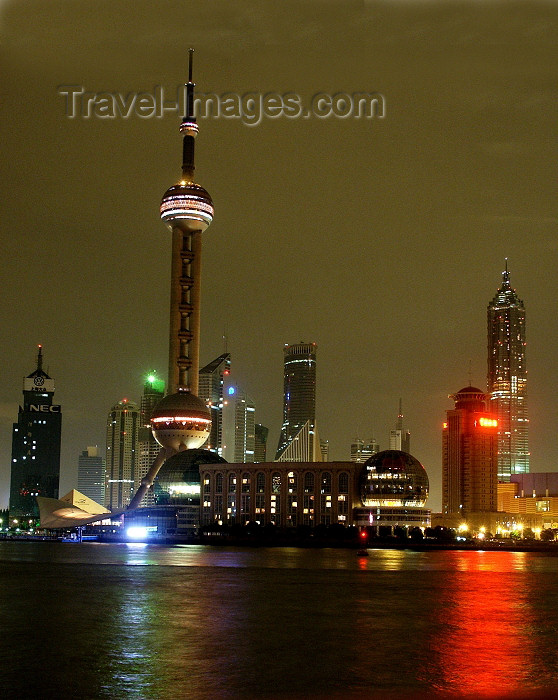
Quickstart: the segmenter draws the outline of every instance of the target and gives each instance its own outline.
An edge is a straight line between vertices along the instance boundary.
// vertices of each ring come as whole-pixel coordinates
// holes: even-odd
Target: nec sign
[[[29,410],[32,412],[57,413],[61,413],[61,405],[29,405]]]

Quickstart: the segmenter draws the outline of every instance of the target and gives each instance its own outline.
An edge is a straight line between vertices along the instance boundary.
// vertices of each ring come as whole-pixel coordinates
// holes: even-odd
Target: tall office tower
[[[410,432],[403,429],[403,423],[402,402],[400,398],[399,403],[399,411],[396,423],[395,429],[390,431],[390,450],[399,450],[410,454]]]
[[[524,304],[510,284],[510,279],[506,258],[506,265],[501,286],[488,306],[488,371],[487,386],[490,397],[490,410],[497,415],[499,424],[498,433],[498,479],[509,483],[511,475],[529,472],[528,420],[526,387],[527,377],[525,354],[526,343],[525,334],[525,311]]]
[[[364,463],[373,455],[379,453],[379,445],[374,438],[371,438],[369,442],[367,443],[357,437],[351,445],[350,460],[355,463]]]
[[[140,401],[140,424],[138,430],[138,450],[134,489],[137,490],[146,474],[158,455],[160,447],[153,435],[150,424],[152,412],[158,402],[163,398],[165,390],[164,380],[158,378],[156,372],[154,371],[145,377],[143,394]],[[148,491],[143,500],[143,505],[152,503]]]
[[[194,152],[195,138],[199,130],[194,114],[194,84],[192,80],[192,66],[193,50],[189,52],[189,79],[186,86],[187,98],[187,110],[180,127],[183,138],[182,174],[179,182],[168,189],[163,196],[160,208],[161,218],[172,232],[168,383],[167,394],[152,411],[151,426],[156,440],[162,448],[129,505],[131,510],[140,504],[165,460],[181,450],[198,448],[205,443],[210,434],[211,418],[209,409],[197,395],[198,389],[200,317],[201,263],[201,235],[212,221],[214,211],[211,197],[205,189],[194,182]]]
[[[19,406],[18,421],[13,426],[12,445],[10,497],[9,504],[10,517],[23,518],[37,518],[39,513],[35,497],[40,496],[58,498],[60,467],[61,416],[61,406],[53,404],[54,382],[43,369],[42,345],[38,345],[37,368],[23,380],[23,406]]]
[[[269,429],[261,424],[257,423],[255,425],[255,439],[254,458],[254,462],[266,462],[267,446],[267,442],[269,431]]]
[[[246,393],[234,384],[227,382],[225,389],[225,395],[222,414],[223,428],[223,441],[222,456],[227,462],[236,463],[252,463],[255,459],[255,406]]]
[[[225,378],[230,375],[230,353],[224,353],[204,367],[199,372],[199,388],[198,395],[206,404],[209,407],[212,421],[210,434],[204,448],[222,455],[222,413],[224,396],[223,395]]]
[[[315,433],[316,375],[316,355],[317,347],[316,343],[302,343],[284,346],[284,390],[283,423],[275,459],[279,461],[293,440],[301,431],[307,430],[309,439],[305,441],[308,453],[307,458],[299,461],[314,461],[314,455],[320,453],[319,441]]]
[[[442,510],[445,514],[465,516],[475,512],[495,512],[497,508],[497,446],[498,424],[496,415],[487,411],[486,406],[488,395],[469,385],[450,397],[455,401],[455,408],[447,411],[447,417],[443,427],[442,482]]]
[[[106,479],[105,506],[110,510],[126,508],[134,495],[135,485],[135,477],[138,466],[137,460],[138,452],[138,430],[140,423],[140,411],[138,405],[125,398],[113,406],[108,416],[106,436]]]
[[[105,484],[106,472],[105,459],[99,453],[97,446],[88,446],[86,450],[81,453],[78,459],[78,491],[100,505],[104,505],[105,497]]]

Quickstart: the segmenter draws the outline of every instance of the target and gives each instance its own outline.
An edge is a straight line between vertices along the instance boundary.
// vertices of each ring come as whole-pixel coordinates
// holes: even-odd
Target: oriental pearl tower
[[[208,439],[211,425],[210,411],[198,395],[200,318],[201,234],[212,222],[214,210],[212,200],[208,192],[194,181],[194,145],[199,130],[194,113],[194,84],[192,80],[192,67],[193,49],[189,50],[189,78],[186,88],[186,112],[179,129],[183,137],[183,159],[181,180],[169,188],[162,197],[159,214],[172,233],[172,249],[170,305],[169,355],[167,395],[156,405],[152,413],[151,426],[155,438],[162,448],[127,508],[132,509],[138,507],[165,460],[179,451],[198,448]]]

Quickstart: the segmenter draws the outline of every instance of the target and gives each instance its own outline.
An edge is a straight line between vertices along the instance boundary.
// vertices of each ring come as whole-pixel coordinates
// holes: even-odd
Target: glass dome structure
[[[224,459],[215,453],[204,449],[192,449],[190,450],[182,450],[165,461],[154,480],[153,487],[154,500],[157,505],[199,505],[200,499],[200,479],[199,464],[226,463]]]
[[[372,456],[364,463],[360,483],[361,500],[364,507],[400,507],[423,508],[428,498],[429,482],[426,471],[422,464],[410,454],[397,450],[385,450]]]

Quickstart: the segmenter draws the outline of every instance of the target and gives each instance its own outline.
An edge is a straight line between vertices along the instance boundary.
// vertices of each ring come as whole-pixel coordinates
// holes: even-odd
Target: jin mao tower
[[[527,373],[525,355],[526,342],[525,335],[525,311],[524,304],[510,284],[510,277],[506,259],[506,265],[501,286],[488,306],[488,371],[487,384],[489,395],[489,410],[498,417],[498,480],[509,482],[511,475],[529,472],[528,420],[526,387],[527,383]]]

